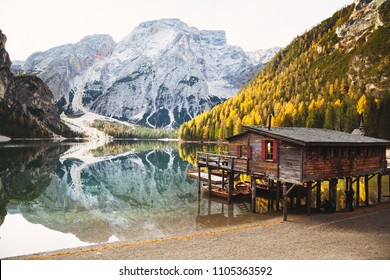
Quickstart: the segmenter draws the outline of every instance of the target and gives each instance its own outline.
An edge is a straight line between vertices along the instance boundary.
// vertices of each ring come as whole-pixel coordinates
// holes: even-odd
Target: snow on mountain
[[[67,114],[81,114],[87,111],[151,127],[175,127],[232,96],[253,77],[276,50],[270,50],[262,61],[258,56],[244,52],[240,47],[227,45],[225,31],[206,31],[191,27],[177,19],[163,19],[141,23],[127,36],[116,44],[109,35],[95,35],[86,37],[78,43],[61,46],[30,56],[24,64],[18,62],[17,69],[22,68],[24,72],[34,73],[42,77],[54,93],[59,107]]]
[[[254,62],[265,64],[272,59],[275,54],[281,50],[281,47],[272,47],[274,48],[265,49],[261,49],[254,51],[248,52],[249,56],[254,60]]]

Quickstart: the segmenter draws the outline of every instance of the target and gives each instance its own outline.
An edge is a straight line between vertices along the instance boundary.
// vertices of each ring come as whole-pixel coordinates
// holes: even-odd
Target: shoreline
[[[288,222],[282,222],[282,216],[276,215],[267,216],[270,219],[261,220],[259,214],[259,222],[221,228],[210,231],[196,232],[184,235],[169,236],[158,239],[108,243],[49,252],[6,258],[17,260],[95,260],[143,259],[148,260],[171,259],[183,260],[204,259],[301,259],[306,260],[339,259],[382,260],[390,258],[390,201],[378,204],[359,208],[352,212],[338,212],[330,214],[319,213],[308,216],[304,214],[290,214]]]

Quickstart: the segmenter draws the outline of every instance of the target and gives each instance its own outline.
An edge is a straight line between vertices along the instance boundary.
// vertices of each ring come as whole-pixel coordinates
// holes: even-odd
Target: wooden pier
[[[362,178],[364,183],[365,199],[364,204],[369,205],[368,184],[373,178],[377,178],[378,192],[377,202],[382,200],[382,176],[390,176],[389,160],[386,156],[386,147],[390,142],[385,140],[323,129],[303,128],[272,128],[268,127],[248,126],[246,132],[228,138],[229,146],[229,153],[225,155],[201,152],[197,152],[197,170],[189,174],[190,178],[198,178],[198,192],[201,193],[201,181],[207,182],[210,194],[212,184],[219,184],[228,191],[228,204],[232,199],[231,193],[234,189],[235,179],[242,174],[250,176],[251,200],[251,211],[256,212],[256,198],[259,192],[267,188],[275,199],[277,210],[282,202],[283,220],[287,221],[287,209],[294,199],[298,205],[303,196],[306,200],[307,215],[311,215],[313,205],[318,211],[324,207],[326,211],[336,211],[337,187],[339,180],[345,180],[346,187],[345,192],[346,208],[353,209],[353,201],[356,201],[355,205],[360,207],[360,183]],[[329,196],[324,200],[320,195],[325,181],[329,186]],[[313,200],[313,192],[317,194]],[[390,192],[390,177],[389,179],[389,194]],[[267,182],[265,186],[260,182]]]

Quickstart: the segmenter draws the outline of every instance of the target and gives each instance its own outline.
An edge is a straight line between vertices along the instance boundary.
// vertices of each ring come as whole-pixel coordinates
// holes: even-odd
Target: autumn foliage
[[[358,127],[363,116],[366,133],[371,136],[390,139],[390,131],[388,123],[390,119],[390,98],[389,85],[390,53],[388,15],[389,5],[387,0],[380,8],[381,21],[385,23],[368,36],[357,41],[352,49],[341,44],[336,32],[336,28],[343,24],[349,18],[354,8],[353,4],[341,10],[309,31],[293,40],[286,48],[282,50],[244,87],[232,98],[208,111],[204,112],[195,118],[181,125],[178,136],[182,139],[202,139],[215,140],[222,139],[241,132],[243,125],[267,125],[268,116],[273,115],[273,126],[300,126],[325,128],[349,132]],[[359,68],[359,72],[351,81],[351,73]]]

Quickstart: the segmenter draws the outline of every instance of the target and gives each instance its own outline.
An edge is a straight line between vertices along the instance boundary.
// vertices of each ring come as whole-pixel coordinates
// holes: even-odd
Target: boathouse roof
[[[243,134],[251,132],[265,136],[297,144],[303,146],[364,146],[385,145],[389,145],[390,141],[359,135],[351,134],[343,132],[325,129],[316,128],[294,127],[270,127],[270,128],[263,126],[244,126],[242,127],[248,131]],[[236,135],[227,139],[230,140],[238,136]]]

